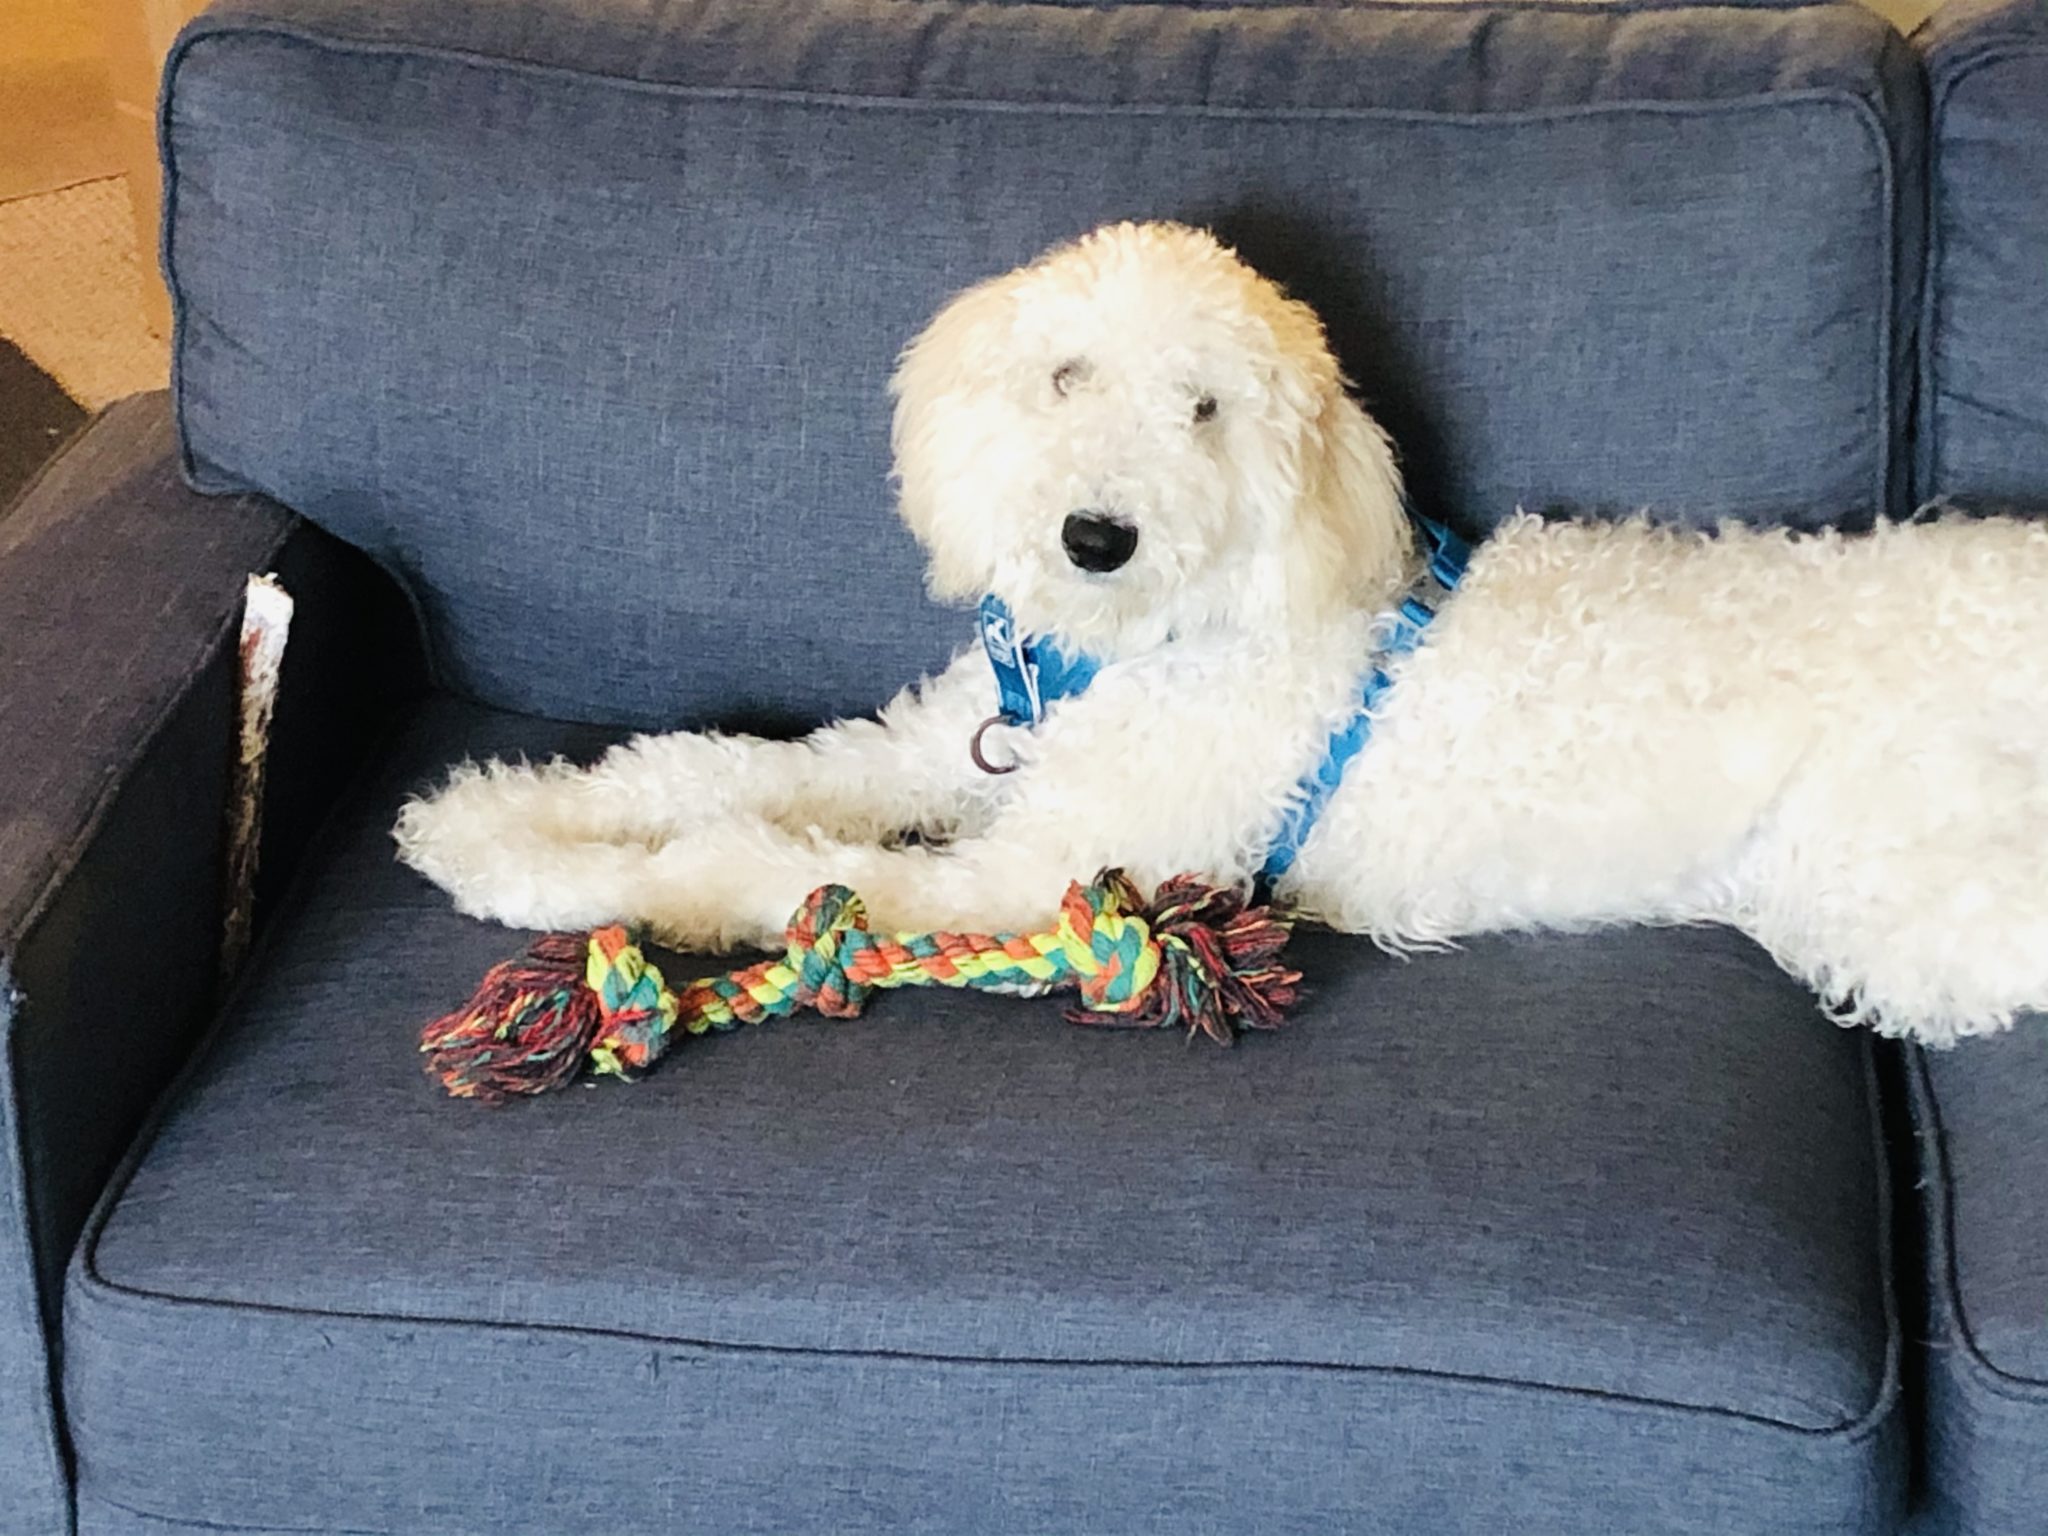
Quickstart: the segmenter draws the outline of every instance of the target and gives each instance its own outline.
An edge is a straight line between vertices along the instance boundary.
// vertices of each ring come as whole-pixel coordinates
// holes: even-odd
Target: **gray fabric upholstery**
[[[889,512],[885,381],[896,351],[947,294],[1110,217],[1172,216],[1212,225],[1322,310],[1364,395],[1401,443],[1423,507],[1475,530],[1517,507],[1864,522],[1907,497],[1892,447],[1908,406],[1920,202],[1921,80],[1900,38],[1858,6],[996,6],[884,0],[717,0],[671,7],[423,0],[231,0],[185,34],[163,98],[181,422],[196,484],[263,489],[376,555],[417,593],[447,686],[489,703],[559,717],[660,724],[766,710],[795,721],[868,708],[952,650],[961,622],[923,600],[916,552]]]
[[[272,757],[280,782],[263,854],[271,880],[288,875],[309,824],[364,755],[379,718],[403,692],[402,643],[369,644],[369,617],[390,608],[361,558],[261,497],[211,502],[179,483],[167,397],[157,394],[120,403],[79,436],[0,523],[0,1532],[46,1536],[69,1522],[61,1417],[52,1393],[61,1274],[84,1217],[151,1102],[181,1061],[214,1002],[220,902],[219,849],[230,759],[236,626],[247,573],[274,568],[301,600]]]
[[[2041,361],[2048,353],[2048,210],[2048,10],[2035,0],[1954,0],[1937,11],[1917,36],[1931,78],[1933,165],[1918,451],[1921,497],[1947,497],[1980,506],[2048,509],[2048,380]]]
[[[1917,1536],[2048,1536],[2048,1111],[2048,1040],[2036,1020],[2011,1035],[1917,1058],[1911,1066],[1925,1219],[1925,1504],[1914,1527]],[[2048,157],[2048,12],[2032,0],[1952,0],[1915,34],[1931,78],[1932,162],[1929,249],[1917,447],[1918,494],[1978,507],[2048,511]]]
[[[334,827],[207,1054],[79,1247],[67,1298],[67,1392],[86,1508],[241,1527],[507,1531],[1190,1531],[1862,1532],[1886,1528],[1901,1495],[1885,1208],[1862,1036],[1834,1031],[1759,951],[1723,931],[1640,932],[1561,942],[1500,942],[1404,965],[1331,935],[1300,943],[1315,994],[1294,1028],[1227,1052],[1061,1024],[1051,1004],[927,994],[891,995],[858,1023],[789,1023],[691,1044],[649,1080],[494,1109],[444,1099],[419,1071],[415,1032],[518,940],[461,917],[391,856],[387,827],[400,793],[465,753],[593,751],[595,736],[442,702],[423,711],[380,779]]]
[[[2038,1024],[1997,1039],[1973,1042],[1950,1053],[1921,1053],[1913,1063],[1914,1107],[1919,1124],[1929,1300],[1926,1331],[1928,1510],[1922,1530],[1932,1536],[2031,1536],[2048,1530],[2048,1241],[2048,1039]]]
[[[228,761],[234,626],[246,572],[276,559],[296,520],[251,498],[225,508],[204,504],[179,484],[163,397],[124,401],[81,434],[0,520],[0,1532],[50,1533],[70,1520],[50,1337],[65,1259],[95,1195],[200,1019],[213,983],[218,905],[217,849]]]
[[[0,866],[10,877],[0,889],[0,932],[17,932],[75,857],[77,840],[122,764],[146,739],[151,726],[214,654],[239,617],[243,578],[276,558],[295,520],[252,496],[222,504],[194,496],[178,484],[165,396],[122,401],[52,463],[18,505],[0,519],[1,662],[8,687],[0,695],[7,726],[0,742]]]

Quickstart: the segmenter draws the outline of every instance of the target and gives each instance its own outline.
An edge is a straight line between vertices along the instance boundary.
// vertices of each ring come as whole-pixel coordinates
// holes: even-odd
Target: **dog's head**
[[[928,551],[933,592],[952,600],[999,592],[1024,624],[1109,656],[1222,625],[1267,629],[1322,623],[1335,611],[1380,603],[1398,580],[1411,544],[1387,439],[1349,398],[1318,319],[1202,231],[1156,223],[1112,225],[954,298],[904,352],[896,377],[893,441],[903,517]]]

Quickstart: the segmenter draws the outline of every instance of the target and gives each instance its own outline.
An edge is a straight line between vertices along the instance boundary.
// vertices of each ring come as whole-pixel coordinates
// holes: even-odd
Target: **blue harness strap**
[[[1414,520],[1427,548],[1424,572],[1385,623],[1384,636],[1362,683],[1359,706],[1349,720],[1331,735],[1319,765],[1300,782],[1260,872],[1260,883],[1270,888],[1291,870],[1308,838],[1341,783],[1347,766],[1371,738],[1374,713],[1393,684],[1389,669],[1396,660],[1413,652],[1446,600],[1462,580],[1470,560],[1470,547],[1459,535],[1444,526],[1415,515]]]
[[[1420,516],[1412,517],[1425,545],[1425,570],[1384,623],[1383,636],[1362,684],[1358,709],[1331,735],[1319,764],[1300,781],[1260,873],[1261,884],[1270,887],[1290,871],[1349,765],[1370,740],[1374,712],[1392,685],[1391,664],[1415,650],[1448,596],[1461,583],[1471,557],[1470,545],[1450,529]],[[980,635],[997,681],[998,714],[988,722],[1030,727],[1041,723],[1050,704],[1085,691],[1099,670],[1099,663],[1087,656],[1068,656],[1047,638],[1019,636],[1010,608],[992,593],[980,602]],[[981,757],[977,732],[976,760],[995,772]]]

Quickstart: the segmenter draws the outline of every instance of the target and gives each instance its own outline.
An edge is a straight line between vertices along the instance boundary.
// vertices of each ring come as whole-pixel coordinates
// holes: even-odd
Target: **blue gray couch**
[[[894,350],[946,293],[1111,216],[1209,223],[1322,311],[1364,398],[1399,439],[1418,502],[1475,535],[1513,508],[1865,526],[1931,499],[2048,510],[2048,12],[2035,0],[1959,0],[1910,43],[1848,4],[966,4],[951,0],[228,0],[187,30],[165,77],[166,261],[179,321],[172,392],[108,410],[0,520],[0,1531],[145,1536],[190,1532],[816,1532],[1951,1533],[2048,1532],[2048,1033],[2038,1028],[1929,1058],[1831,1027],[1756,948],[1714,929],[1488,941],[1403,964],[1326,934],[1300,942],[1314,994],[1293,1029],[1229,1053],[1027,1022],[1013,1003],[901,995],[875,1021],[765,1029],[697,1046],[642,1085],[487,1110],[442,1099],[417,1068],[414,1031],[512,946],[394,864],[386,832],[400,797],[464,754],[591,752],[635,726],[717,722],[777,730],[871,705],[965,638],[965,616],[932,608],[888,505],[885,382]],[[299,600],[272,770],[258,949],[222,994],[215,981],[235,622],[250,570],[278,569]]]

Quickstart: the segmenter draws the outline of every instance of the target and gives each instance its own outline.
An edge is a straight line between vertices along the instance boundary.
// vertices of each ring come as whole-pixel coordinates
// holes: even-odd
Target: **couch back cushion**
[[[1917,487],[1922,498],[1947,497],[1975,507],[2048,511],[2048,7],[2039,0],[1952,0],[1916,34],[1931,80],[1931,215],[1916,461]]]
[[[189,473],[202,488],[261,488],[373,554],[414,594],[443,681],[486,703],[563,717],[648,725],[770,714],[797,722],[870,707],[967,637],[966,619],[925,601],[918,552],[891,515],[885,386],[896,351],[951,292],[1108,219],[1167,216],[1211,226],[1322,311],[1363,398],[1397,437],[1420,505],[1477,532],[1516,508],[1859,523],[1905,504],[1892,429],[1907,405],[1918,252],[1920,76],[1904,43],[1857,6],[1508,5],[990,6],[936,0],[716,0],[676,8],[516,0],[232,0],[189,28],[170,61],[162,105],[168,174],[166,256],[179,322],[174,372]]]

